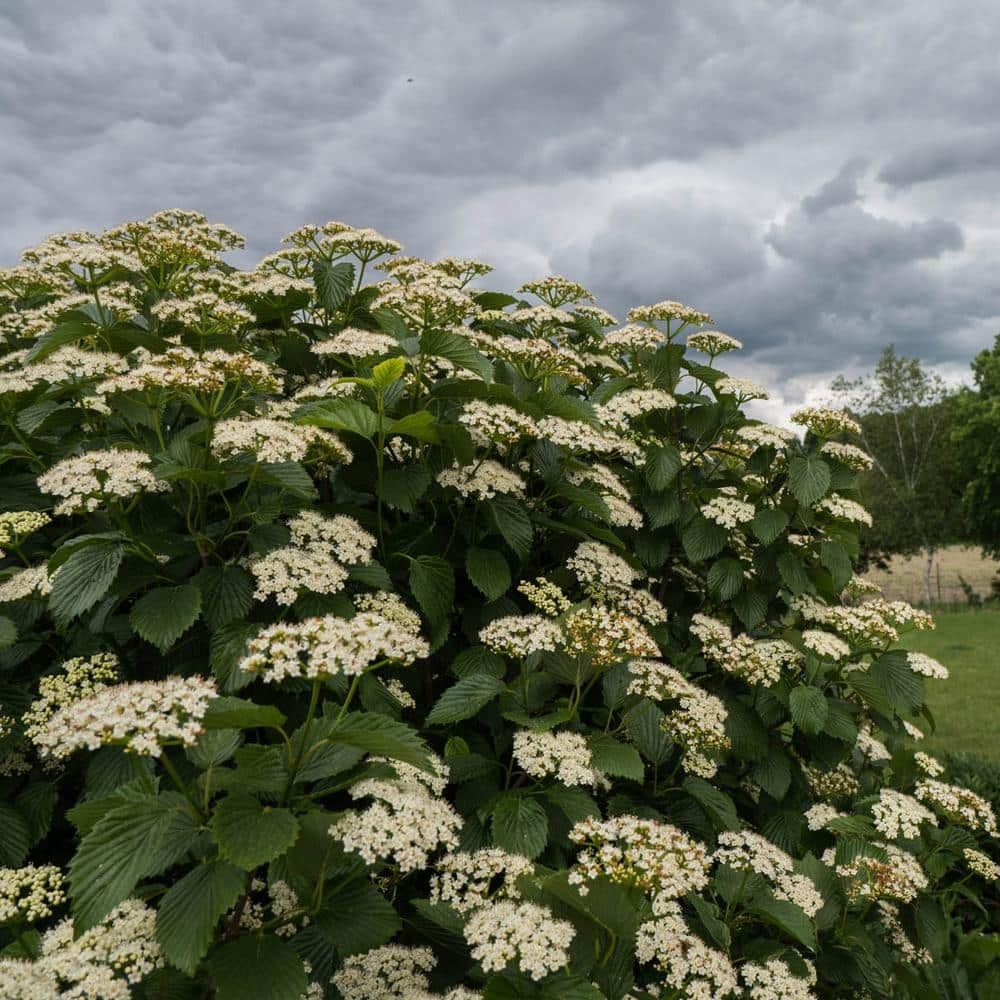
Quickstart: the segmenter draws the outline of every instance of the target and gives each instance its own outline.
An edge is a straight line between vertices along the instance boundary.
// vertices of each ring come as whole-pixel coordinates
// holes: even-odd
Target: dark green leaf
[[[157,647],[162,652],[166,652],[189,627],[198,619],[201,608],[201,591],[193,583],[174,587],[163,587],[149,591],[135,603],[130,614],[130,623],[137,634]]]
[[[726,528],[698,514],[682,531],[681,538],[686,555],[693,562],[701,562],[718,554],[728,544],[728,533]]]
[[[245,616],[252,606],[254,586],[249,574],[238,565],[205,567],[196,574],[192,582],[200,589],[202,614],[209,627],[215,630]]]
[[[644,779],[645,769],[641,758],[635,747],[622,743],[610,736],[600,734],[589,737],[588,743],[591,753],[592,765],[596,770],[608,775],[625,778],[639,782]]]
[[[829,711],[826,696],[817,688],[805,685],[799,685],[791,691],[789,698],[790,713],[794,724],[807,733],[814,735],[821,731],[827,719]]]
[[[774,542],[789,523],[789,516],[779,508],[764,508],[758,510],[754,516],[751,526],[754,534],[765,546]]]
[[[535,800],[517,792],[505,792],[493,808],[491,829],[494,843],[505,850],[534,859],[544,850],[548,837],[548,819],[542,806]]]
[[[261,727],[279,727],[285,722],[285,716],[274,706],[257,705],[251,701],[234,697],[224,696],[211,700],[201,724],[208,729],[243,729]]]
[[[317,259],[313,264],[313,278],[316,291],[317,302],[328,312],[339,310],[345,303],[352,289],[355,279],[354,264],[344,261],[333,263]]]
[[[802,505],[810,507],[823,497],[830,485],[830,468],[825,461],[816,456],[792,458],[789,463],[788,484],[789,490]]]
[[[272,935],[248,934],[223,944],[208,960],[216,1000],[299,1000],[308,987],[308,979],[302,960],[289,944]]]
[[[49,597],[49,606],[55,618],[62,623],[66,623],[90,608],[105,596],[115,580],[124,555],[122,546],[118,544],[93,544],[84,547],[72,553],[52,580],[52,588]]]
[[[710,594],[718,601],[727,601],[733,598],[742,588],[744,581],[744,571],[742,563],[738,560],[733,558],[724,558],[713,563],[709,571],[707,581]]]
[[[340,397],[306,405],[298,411],[297,422],[335,430],[348,431],[370,439],[376,434],[379,426],[379,416],[360,400]]]
[[[453,572],[449,562],[439,556],[421,555],[410,562],[409,577],[410,588],[418,604],[431,624],[435,625],[443,621],[451,611],[454,601],[455,585]]]
[[[228,795],[216,805],[211,825],[222,856],[239,867],[249,871],[284,854],[294,843],[299,831],[298,822],[289,809],[264,806],[250,794],[237,793]]]
[[[466,571],[474,585],[490,600],[496,600],[508,590],[511,584],[510,568],[502,553],[498,551],[475,547],[470,547],[466,555]]]
[[[504,681],[488,675],[476,674],[460,680],[445,691],[427,716],[425,724],[429,726],[450,724],[474,716],[487,704],[507,689]]]

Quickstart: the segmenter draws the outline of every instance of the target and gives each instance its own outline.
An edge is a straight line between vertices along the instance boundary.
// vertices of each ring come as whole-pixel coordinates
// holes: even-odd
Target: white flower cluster
[[[707,945],[701,938],[691,932],[676,900],[664,900],[656,905],[657,918],[639,925],[636,938],[636,959],[643,964],[653,964],[664,976],[664,984],[679,995],[698,1000],[721,1000],[736,993],[739,986],[735,968],[724,953]]]
[[[557,308],[567,303],[576,303],[582,300],[593,302],[595,297],[581,284],[559,275],[551,275],[541,279],[527,282],[518,288],[517,292],[528,292],[535,295],[552,308]]]
[[[827,803],[820,802],[813,805],[804,813],[808,829],[814,831],[822,830],[833,820],[843,817],[845,815]]]
[[[937,810],[953,823],[984,832],[994,837],[1000,836],[993,808],[989,802],[970,790],[963,787],[928,778],[918,782],[915,788],[916,798]]]
[[[249,674],[259,674],[266,683],[277,683],[290,678],[321,679],[339,675],[356,677],[374,666],[389,663],[408,665],[428,655],[428,643],[419,636],[420,619],[408,609],[385,603],[386,615],[380,610],[362,610],[349,619],[333,615],[311,617],[297,623],[278,622],[263,629],[247,643],[247,650],[238,667]]]
[[[813,794],[825,800],[832,800],[851,797],[858,791],[859,785],[858,778],[846,763],[842,762],[832,769],[814,767],[801,763],[802,771]]]
[[[971,848],[965,848],[963,854],[971,871],[989,881],[995,881],[1000,878],[1000,867],[989,856],[982,852]]]
[[[919,630],[934,628],[933,618],[929,614],[902,601],[889,602],[878,598],[854,606],[828,605],[808,595],[802,595],[790,601],[790,606],[807,620],[823,624],[839,633],[853,643],[861,645],[873,645],[897,642],[902,626],[910,626]]]
[[[193,393],[215,393],[230,385],[276,393],[279,388],[278,380],[268,364],[246,353],[232,353],[221,350],[211,350],[200,353],[183,346],[173,346],[161,354],[153,355],[141,349],[131,352],[136,364],[130,371],[113,376],[97,385],[98,391],[106,394],[140,392],[167,388],[183,395]]]
[[[537,614],[504,616],[495,619],[479,631],[479,639],[490,649],[514,659],[522,659],[536,652],[551,651],[558,649],[563,640],[562,630],[556,622]]]
[[[343,329],[330,338],[313,344],[312,351],[318,355],[336,355],[360,358],[373,358],[387,355],[399,349],[399,342],[389,334],[349,327]]]
[[[610,590],[630,590],[634,581],[641,579],[642,574],[607,546],[597,541],[584,541],[579,544],[573,555],[567,561],[566,565],[574,574],[589,594],[599,597],[603,596]]]
[[[108,449],[91,451],[62,460],[38,477],[37,484],[42,492],[63,498],[55,507],[55,514],[71,514],[78,511],[92,512],[100,508],[109,498],[128,499],[142,492],[161,492],[170,489],[169,483],[156,478],[148,467],[152,460],[148,454],[134,449]]]
[[[593,665],[600,667],[609,666],[619,661],[639,657],[654,657],[659,655],[659,648],[638,619],[617,610],[599,605],[574,610],[566,619],[564,651],[571,656],[586,656]]]
[[[305,511],[290,522],[291,544],[251,558],[246,562],[256,581],[254,596],[257,600],[266,600],[273,595],[280,604],[291,605],[302,590],[332,595],[342,589],[348,578],[347,566],[371,561],[377,543],[375,538],[361,527],[356,520],[345,515],[327,518],[315,511]]]
[[[544,577],[540,577],[533,581],[523,581],[518,584],[517,590],[525,596],[534,607],[548,616],[555,617],[566,612],[570,608],[571,604],[562,589]]]
[[[742,402],[754,399],[766,400],[770,398],[769,391],[758,383],[746,378],[724,377],[717,380],[714,385],[715,392],[719,395],[731,395],[736,397]]]
[[[875,843],[875,847],[886,853],[884,858],[862,855],[835,867],[836,873],[844,880],[845,890],[849,899],[894,899],[905,903],[912,902],[920,891],[928,887],[928,879],[918,859],[910,853],[892,844]],[[832,849],[821,859],[828,864],[833,864],[834,854]]]
[[[708,330],[695,332],[686,338],[687,347],[715,356],[728,351],[742,348],[742,343],[734,337],[716,330]]]
[[[933,960],[933,956],[927,948],[918,948],[908,935],[899,917],[899,907],[895,904],[881,898],[876,903],[881,923],[885,929],[889,941],[900,953],[903,960],[912,964],[930,964]]]
[[[103,745],[118,745],[133,753],[146,756],[159,756],[164,745],[175,743],[191,746],[202,732],[201,721],[211,700],[218,694],[214,681],[198,676],[186,677],[168,677],[159,681],[136,682],[106,687],[57,709],[34,733],[33,741],[42,757],[64,758],[80,748],[94,750]]]
[[[26,392],[44,383],[54,386],[73,386],[78,389],[91,380],[111,374],[127,371],[128,362],[118,354],[84,350],[71,345],[61,348],[41,361],[28,362],[28,350],[15,351],[0,358],[0,394]]]
[[[430,855],[442,847],[455,849],[463,819],[442,795],[447,779],[447,767],[441,761],[434,761],[435,774],[429,774],[405,763],[395,761],[391,764],[398,778],[368,778],[357,782],[349,789],[352,799],[372,798],[373,802],[361,811],[348,813],[336,821],[329,829],[330,836],[342,842],[346,850],[358,853],[369,865],[381,861],[396,865],[401,872],[415,871],[428,867]]]
[[[791,421],[804,427],[818,438],[832,438],[843,433],[861,434],[861,426],[846,411],[825,407],[806,407],[792,413]]]
[[[853,445],[832,441],[827,441],[822,445],[820,450],[822,454],[828,455],[848,467],[857,471],[867,471],[873,467],[874,459],[864,450]]]
[[[607,402],[596,407],[595,412],[601,422],[623,433],[628,430],[632,421],[653,412],[664,411],[676,407],[676,400],[668,392],[658,389],[627,388],[613,395]]]
[[[624,437],[579,420],[570,420],[559,417],[549,416],[538,422],[537,436],[572,452],[603,454],[619,454],[625,457],[638,458],[642,452],[638,445]]]
[[[567,472],[567,480],[574,485],[586,484],[597,489],[600,493],[609,511],[609,522],[615,526],[641,529],[644,522],[642,514],[631,505],[631,492],[612,469],[600,463],[590,463]]]
[[[783,449],[794,437],[793,433],[784,428],[762,423],[760,424],[748,424],[739,428],[736,433],[737,438],[755,447],[772,447],[778,450]]]
[[[48,574],[47,566],[43,564],[38,566],[30,567],[15,572],[0,583],[0,603],[10,602],[26,598],[35,593],[43,596],[51,593],[52,579]]]
[[[37,866],[31,864],[18,868],[0,867],[0,925],[33,923],[49,917],[66,899],[63,875],[59,868],[52,865]]]
[[[474,911],[466,923],[463,932],[472,954],[486,972],[499,972],[514,961],[520,970],[536,981],[566,966],[569,961],[569,949],[576,932],[570,922],[554,918],[551,911],[534,903],[501,900],[484,905]]]
[[[832,633],[816,629],[806,629],[801,632],[803,646],[822,659],[828,659],[839,661],[849,656],[851,652],[849,644],[839,637]]]
[[[727,864],[734,869],[756,873],[772,883],[775,896],[799,906],[811,919],[823,907],[824,901],[812,881],[806,876],[795,873],[793,860],[787,853],[754,831],[743,830],[734,832],[723,832],[718,839],[719,846],[714,855],[715,862]]]
[[[932,778],[940,777],[945,772],[945,768],[933,757],[926,753],[918,751],[914,755],[914,760],[917,767],[922,773]]]
[[[5,545],[18,544],[23,538],[47,525],[52,520],[47,513],[33,511],[15,511],[0,514],[0,547]]]
[[[749,962],[743,965],[740,971],[744,983],[747,988],[743,995],[746,1000],[816,1000],[816,996],[811,987],[816,984],[816,972],[810,963],[805,963],[808,971],[806,977],[795,976],[787,962],[777,958],[773,958],[764,963]]]
[[[452,468],[441,471],[437,476],[438,483],[443,486],[455,488],[463,498],[474,496],[480,500],[488,500],[499,494],[521,497],[525,495],[526,483],[521,476],[494,460],[488,459],[472,465],[462,467],[455,463]]]
[[[817,502],[817,509],[823,510],[835,518],[869,526],[872,526],[872,516],[861,504],[837,494],[833,494]]]
[[[592,766],[591,752],[585,739],[580,733],[521,730],[514,733],[513,741],[513,758],[526,774],[538,780],[553,776],[564,785],[594,785],[599,776]]]
[[[664,338],[663,333],[656,328],[638,324],[628,324],[618,329],[608,332],[604,337],[603,346],[607,349],[621,355],[644,351],[656,350],[663,342]]]
[[[517,887],[517,881],[521,876],[534,871],[534,864],[524,856],[512,854],[498,848],[485,848],[471,853],[455,852],[447,854],[438,861],[431,877],[430,900],[445,902],[462,914],[486,903],[502,899],[520,899],[521,895]]]
[[[65,919],[41,936],[40,955],[35,961],[0,958],[0,978],[4,1000],[130,1000],[134,995],[133,987],[166,963],[155,936],[156,912],[141,901],[130,899],[116,906],[103,921],[75,938],[72,919]]]
[[[721,526],[731,530],[735,529],[740,525],[752,521],[756,512],[754,505],[727,495],[719,495],[700,507],[703,516]]]
[[[885,837],[893,840],[898,838],[913,839],[919,837],[921,824],[926,823],[937,827],[937,820],[933,813],[913,797],[891,788],[880,789],[879,801],[872,805],[872,813],[876,829]]]
[[[683,326],[688,324],[699,325],[711,324],[712,320],[710,316],[693,308],[672,300],[666,300],[654,304],[634,307],[628,311],[627,318],[629,322],[646,323],[652,323],[658,321],[677,321]]]
[[[535,435],[536,427],[534,420],[509,405],[482,400],[472,400],[464,404],[457,421],[468,428],[474,442],[482,447],[492,442],[507,445]]]
[[[254,453],[261,462],[302,462],[310,452],[317,458],[348,464],[354,459],[351,451],[332,433],[317,427],[264,417],[260,418],[222,420],[215,426],[211,446],[212,453],[222,458],[239,453]]]
[[[437,964],[431,948],[388,944],[364,953],[347,957],[342,966],[331,978],[343,1000],[423,1000],[432,996],[427,975]]]
[[[700,642],[704,656],[726,671],[742,678],[751,685],[771,686],[779,681],[786,671],[795,667],[801,662],[801,653],[785,640],[773,639],[755,641],[746,634],[733,635],[729,625],[707,615],[697,613],[691,618],[690,631]]]
[[[949,677],[949,669],[935,659],[921,652],[909,651],[907,655],[907,661],[911,669],[916,673],[929,678],[945,680]]]
[[[652,897],[664,900],[677,898],[691,891],[698,891],[707,884],[711,857],[705,846],[671,824],[626,814],[602,820],[590,817],[575,824],[569,834],[570,841],[582,845],[568,878],[586,895],[588,881],[604,876],[615,882],[637,886]]]
[[[118,658],[112,653],[100,653],[88,658],[78,657],[62,662],[59,673],[42,676],[39,681],[38,688],[39,697],[33,701],[21,719],[26,738],[34,742],[47,726],[55,713],[73,703],[99,692],[118,680]]]

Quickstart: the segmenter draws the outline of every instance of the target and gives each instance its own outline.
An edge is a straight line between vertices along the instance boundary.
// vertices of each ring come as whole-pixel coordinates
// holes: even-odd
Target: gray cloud
[[[511,0],[503,4],[434,0],[347,5],[311,0],[251,6],[232,0],[11,1],[0,8],[0,157],[3,174],[0,264],[52,231],[107,226],[173,205],[198,209],[248,234],[247,262],[272,249],[282,234],[305,222],[340,217],[399,237],[413,253],[472,253],[498,262],[497,285],[558,269],[590,281],[613,309],[673,296],[708,309],[748,345],[746,360],[799,392],[833,368],[867,364],[888,341],[942,363],[959,364],[986,341],[1000,311],[992,278],[1000,251],[1000,220],[983,211],[998,147],[992,131],[1000,66],[980,40],[1000,28],[1000,11],[974,0],[936,7],[911,0],[807,4],[777,0],[705,0],[697,5],[651,4],[636,0]],[[952,179],[946,196],[928,200],[924,181]],[[976,191],[954,182],[979,171]]]

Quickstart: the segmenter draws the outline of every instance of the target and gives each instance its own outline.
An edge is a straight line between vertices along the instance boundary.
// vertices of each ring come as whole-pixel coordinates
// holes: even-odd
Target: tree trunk
[[[924,578],[925,601],[929,607],[932,603],[931,582],[931,576],[935,551],[932,547],[926,550],[927,559],[925,567]]]

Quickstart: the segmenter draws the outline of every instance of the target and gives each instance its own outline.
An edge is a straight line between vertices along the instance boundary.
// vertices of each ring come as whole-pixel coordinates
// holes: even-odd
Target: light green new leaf
[[[385,389],[396,383],[405,374],[406,362],[402,357],[393,357],[374,366],[372,370],[372,383],[376,388]]]
[[[193,584],[185,584],[180,586],[159,588],[149,591],[134,604],[129,619],[133,629],[138,635],[154,645],[162,652],[166,652],[199,617],[201,608],[201,591]]]
[[[159,904],[156,917],[156,934],[158,942],[169,961],[186,974],[193,975],[211,944],[219,918],[234,905],[246,887],[247,873],[223,861],[214,861],[196,866],[166,892]]]
[[[432,413],[426,410],[419,410],[390,422],[386,430],[386,436],[403,435],[433,444],[439,443],[440,439],[437,429],[436,419]]]
[[[296,418],[296,423],[312,425],[335,430],[348,431],[369,439],[373,438],[379,427],[379,416],[365,404],[358,400],[343,398],[335,398],[308,405],[300,409]]]
[[[299,823],[289,809],[264,806],[254,797],[248,794],[229,794],[216,806],[211,825],[222,856],[244,870],[250,871],[281,856],[293,845],[299,831]]]
[[[496,600],[508,590],[512,582],[509,565],[501,552],[472,546],[467,552],[465,563],[468,576],[475,586],[490,600]]]

